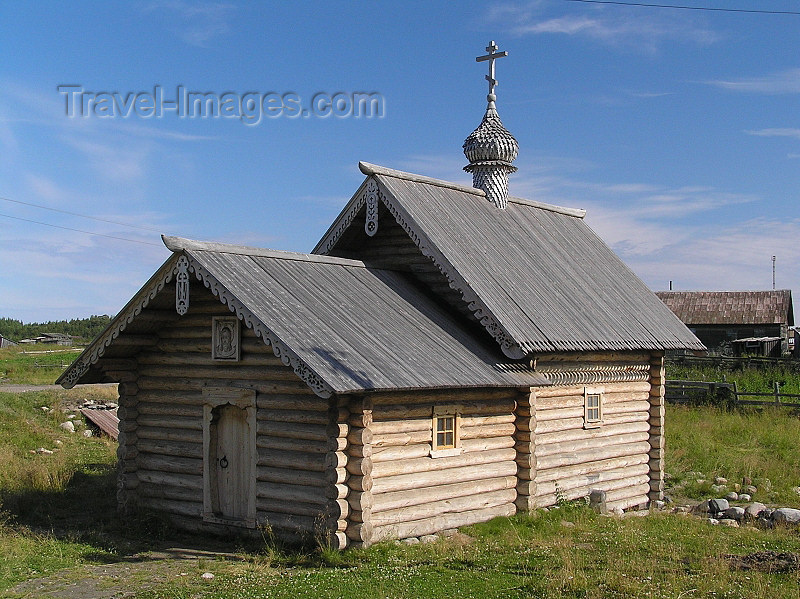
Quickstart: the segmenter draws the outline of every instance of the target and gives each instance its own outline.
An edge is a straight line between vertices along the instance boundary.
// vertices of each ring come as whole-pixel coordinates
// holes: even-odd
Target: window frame
[[[454,407],[440,408],[434,406],[432,417],[432,435],[430,457],[445,457],[463,454],[460,439],[460,423],[461,417],[460,410]],[[452,434],[452,444],[442,445],[438,443],[439,434]],[[440,428],[440,422],[452,417],[452,428]]]
[[[584,387],[584,429],[593,429],[600,428],[603,423],[604,388],[600,388]],[[597,406],[590,406],[590,398],[597,397]],[[589,415],[596,410],[597,418]]]

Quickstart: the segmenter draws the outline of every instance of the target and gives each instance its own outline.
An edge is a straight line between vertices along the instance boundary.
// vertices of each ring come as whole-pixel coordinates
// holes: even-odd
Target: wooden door
[[[246,410],[230,404],[214,408],[214,416],[212,420],[210,465],[212,482],[211,491],[212,508],[217,517],[233,520],[244,520],[248,515],[248,507],[251,472],[251,462],[248,449],[250,433]]]

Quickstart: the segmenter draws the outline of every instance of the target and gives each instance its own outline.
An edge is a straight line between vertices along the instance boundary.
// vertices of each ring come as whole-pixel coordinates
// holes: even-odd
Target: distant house
[[[5,349],[5,348],[17,345],[17,344],[9,339],[4,337],[0,334],[0,349]]]
[[[63,346],[69,346],[73,345],[73,339],[70,335],[59,333],[43,333],[38,336],[33,338],[24,339],[19,342],[22,344],[32,344],[36,343],[43,344],[53,344]]]
[[[789,351],[789,327],[794,325],[792,298],[790,290],[764,291],[664,291],[655,293],[695,334],[708,348],[714,350],[729,345],[734,353],[746,353],[764,355],[787,355]]]

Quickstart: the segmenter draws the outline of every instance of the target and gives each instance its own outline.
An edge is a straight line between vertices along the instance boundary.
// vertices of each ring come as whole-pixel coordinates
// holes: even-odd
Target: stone
[[[705,479],[699,478],[695,481],[697,485],[702,485],[706,483],[707,482]]]
[[[756,493],[758,489],[755,486],[751,485],[744,485],[741,490],[745,493],[752,495]]]
[[[750,495],[746,493],[742,493],[740,494],[739,495],[739,501],[744,502],[750,502],[752,499],[751,495]]]
[[[716,494],[720,494],[725,491],[727,487],[724,485],[715,484],[711,486],[711,491]]]
[[[54,441],[54,444],[59,446],[63,445],[63,441],[62,441],[59,439]]]
[[[75,432],[75,427],[72,421],[67,421],[65,422],[64,422],[59,425],[60,427],[68,432],[73,433]]]
[[[206,572],[201,575],[201,576],[202,579],[207,580],[211,580],[215,578],[214,574],[210,572]]]
[[[744,476],[742,480],[742,486],[744,487],[750,485],[752,485],[752,480],[750,477]]]
[[[78,415],[73,414],[66,415],[68,420],[72,420],[78,417],[76,416]]]
[[[42,406],[40,409],[44,412],[46,413],[50,411],[50,408],[47,406]]]
[[[52,455],[54,452],[45,448],[41,447],[36,450],[37,455],[38,454],[43,455]]]
[[[709,512],[714,513],[718,513],[723,512],[730,507],[729,503],[727,499],[719,499],[709,499],[708,504]]]
[[[731,519],[738,522],[743,520],[745,516],[745,508],[734,506],[729,508],[723,512],[723,516],[727,519]]]
[[[745,517],[755,519],[763,512],[767,509],[765,505],[758,502],[754,502],[745,508]]]
[[[611,510],[612,514],[616,516],[621,516],[620,517],[624,515],[624,510],[620,507],[616,507]]]
[[[590,491],[589,498],[589,505],[592,509],[600,514],[607,514],[608,512],[606,501],[606,492],[598,489],[594,489]]]
[[[796,487],[795,486],[792,490],[797,494],[800,495],[800,486]]]
[[[719,524],[719,520],[715,519],[716,518],[709,517],[707,520],[708,523],[712,525],[717,525]]]
[[[734,492],[730,492],[724,497],[729,501],[738,501],[739,497],[738,493]]]
[[[665,501],[660,500],[657,500],[653,501],[653,507],[658,510],[663,510],[666,504]]]
[[[561,524],[562,527],[565,527],[570,528],[575,527],[575,523],[568,521],[566,521],[562,520],[560,524]]]
[[[404,544],[409,545],[415,545],[420,543],[420,542],[419,538],[415,537],[411,537],[409,538],[403,539],[400,541]]]
[[[714,480],[715,484],[720,485],[727,485],[728,481],[726,478],[722,477],[716,477]]]
[[[719,524],[724,526],[733,527],[739,527],[739,523],[735,520],[726,518],[719,521]]]
[[[704,514],[708,513],[710,510],[708,501],[703,501],[693,507],[692,511],[697,513]]]
[[[441,531],[439,534],[443,537],[451,537],[456,535],[459,533],[458,529],[454,528],[449,528],[451,529],[446,529]]]
[[[788,524],[795,524],[800,523],[800,509],[788,508],[777,508],[772,514],[772,520],[777,523]]]
[[[93,431],[90,429],[85,429],[82,434],[85,438],[89,438],[93,436]]]
[[[424,535],[419,537],[420,544],[421,543],[432,543],[437,541],[439,537],[436,535]]]

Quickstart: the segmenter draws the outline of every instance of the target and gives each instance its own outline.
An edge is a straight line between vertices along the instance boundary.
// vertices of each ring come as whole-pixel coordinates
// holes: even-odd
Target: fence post
[[[734,404],[738,404],[739,400],[739,396],[738,387],[737,381],[733,380],[733,398]]]
[[[779,406],[780,404],[780,384],[777,380],[774,383],[774,400],[776,405]]]

